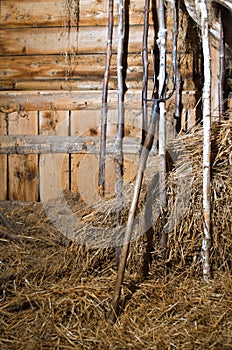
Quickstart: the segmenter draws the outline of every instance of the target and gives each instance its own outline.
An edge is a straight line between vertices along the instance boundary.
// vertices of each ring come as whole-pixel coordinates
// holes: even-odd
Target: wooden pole
[[[120,256],[121,250],[119,242],[120,229],[121,223],[121,214],[123,203],[123,149],[124,127],[124,74],[123,76],[124,64],[123,60],[124,54],[124,49],[125,27],[125,0],[118,0],[118,12],[119,16],[118,21],[118,39],[117,62],[117,70],[118,92],[118,127],[116,139],[115,143],[114,156],[114,162],[116,179],[115,188],[116,195],[117,199],[116,210],[117,219],[118,231],[115,236],[116,256],[116,264],[118,267]]]
[[[115,145],[115,150],[114,159],[116,179],[116,185],[115,185],[117,200],[117,212],[118,222],[120,225],[120,215],[122,207],[122,200],[123,178],[123,149],[122,151],[124,132],[124,97],[123,64],[123,50],[125,30],[125,7],[124,0],[119,0],[118,5],[119,18],[118,23],[118,40],[117,63],[117,69],[118,91],[118,127]]]
[[[224,31],[222,19],[222,14],[220,9],[219,21],[220,27],[220,63],[219,82],[219,116],[220,120],[222,119],[224,112],[224,94],[225,66],[225,44]]]
[[[176,133],[180,133],[179,132],[181,128],[181,114],[182,104],[181,100],[182,90],[182,79],[179,67],[177,56],[177,44],[178,36],[179,18],[178,13],[179,7],[178,0],[174,0],[173,5],[174,30],[173,31],[172,52],[172,56],[174,75],[174,80],[176,91],[176,95],[175,108],[174,117],[176,120]]]
[[[114,323],[117,317],[119,310],[119,304],[122,284],[124,276],[126,263],[128,255],[133,226],[136,211],[139,197],[141,189],[146,162],[153,143],[155,128],[155,124],[159,117],[159,113],[158,102],[154,101],[152,113],[151,120],[148,131],[146,135],[145,141],[141,151],[139,162],[137,175],[134,187],[134,191],[128,218],[120,260],[115,287],[114,293],[111,306],[111,310],[109,316],[109,322]]]
[[[144,19],[143,40],[142,56],[143,74],[142,95],[142,111],[143,115],[142,122],[142,146],[145,140],[147,129],[147,98],[148,78],[148,36],[149,22],[149,18],[150,0],[145,0],[144,13]]]
[[[112,48],[113,26],[113,18],[114,0],[109,0],[109,4],[108,6],[109,10],[108,19],[108,33],[106,53],[106,61],[103,86],[102,100],[101,129],[100,148],[99,171],[99,180],[98,178],[99,194],[104,197],[105,191],[105,170],[106,148],[106,143],[107,123],[108,105],[107,107],[108,97],[108,87],[110,70],[110,66],[112,54]]]
[[[210,52],[209,27],[208,20],[208,16],[206,0],[198,0],[198,5],[200,10],[201,16],[201,31],[202,43],[203,55],[204,77],[203,100],[203,169],[203,214],[204,228],[202,244],[202,254],[203,276],[204,280],[207,281],[211,278],[210,264],[210,257],[211,235],[210,231],[211,221],[210,213],[211,211],[210,171],[211,143],[211,120],[210,116],[211,108],[210,102],[211,98],[211,83]]]
[[[158,78],[159,82],[159,86],[158,93],[160,98],[164,98],[163,97],[166,75],[166,34],[167,32],[165,26],[165,17],[164,0],[157,0],[158,13],[158,17],[159,27],[158,35],[157,44],[159,48],[159,74]],[[166,193],[165,189],[166,167],[165,155],[166,139],[166,117],[165,102],[161,102],[160,105],[159,131],[159,156],[160,160],[159,181],[160,205],[163,210],[166,206]],[[166,242],[164,240],[165,236],[162,236],[161,241],[161,246],[166,246]]]

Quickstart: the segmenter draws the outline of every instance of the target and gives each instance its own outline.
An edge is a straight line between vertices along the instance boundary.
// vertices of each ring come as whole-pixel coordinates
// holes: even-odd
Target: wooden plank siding
[[[105,59],[104,55],[89,54],[80,55],[74,59],[70,66],[68,61],[65,55],[59,54],[52,56],[47,55],[39,56],[15,56],[6,58],[4,57],[0,57],[0,80],[19,79],[28,80],[35,79],[33,80],[44,79],[51,80],[64,78],[68,73],[68,69],[72,69],[72,78],[87,79],[93,78],[102,81],[104,72]],[[127,64],[128,64],[127,80],[140,79],[142,78],[142,62],[139,56],[135,54],[128,56]],[[116,54],[113,54],[111,61],[111,77],[116,79]],[[150,73],[152,73],[152,67],[150,67]]]
[[[51,135],[47,136],[41,135],[9,135],[7,136],[0,136],[0,155],[8,155],[15,154],[19,155],[38,154],[38,155],[45,154],[99,154],[100,144],[99,137],[87,136],[57,136]],[[123,150],[125,154],[138,155],[140,148],[140,137],[125,137],[123,141]],[[112,156],[114,153],[115,137],[108,137],[106,145],[106,153]]]
[[[57,91],[39,91],[41,92],[33,91],[8,91],[0,93],[0,111],[7,113],[22,110],[26,111],[31,110],[48,110],[52,109],[59,110],[91,110],[95,111],[101,109],[101,103],[102,91],[90,91],[61,92]],[[125,96],[125,110],[135,110],[141,111],[141,90],[129,90]],[[190,91],[183,91],[182,102],[186,108],[190,109],[194,107],[197,101],[196,90]],[[117,109],[117,90],[110,90],[108,99],[109,109]],[[174,96],[168,103],[174,103]]]
[[[108,10],[108,0],[82,0],[78,1],[54,0],[1,0],[0,19],[0,184],[0,199],[21,200],[39,200],[46,201],[60,195],[67,188],[90,204],[98,198],[97,183],[102,92],[106,53]],[[125,103],[124,178],[125,182],[130,182],[135,178],[140,147],[142,111],[141,105],[142,93],[142,45],[144,10],[144,0],[129,0],[126,14],[129,31],[128,44],[126,50],[126,84]],[[106,193],[110,194],[114,193],[115,179],[113,157],[115,137],[117,130],[118,93],[117,88],[117,38],[118,6],[115,0],[114,16],[113,52],[110,71],[108,101],[107,159],[106,164]],[[181,44],[178,53],[181,60],[181,74],[185,81],[182,102],[185,110],[194,109],[198,99],[193,82],[193,53]],[[150,10],[148,43],[149,71],[148,97],[152,97],[153,83],[153,71],[151,49],[157,46],[153,20],[154,14]],[[172,18],[170,13],[168,23],[167,64],[171,67]],[[175,96],[167,104],[167,110],[173,115]],[[169,89],[171,89],[173,71],[170,69]],[[147,105],[150,113],[152,101]],[[184,39],[186,27],[182,32]],[[73,9],[68,8],[68,2]],[[171,121],[170,128],[174,128]],[[156,49],[155,56],[159,55]]]
[[[38,198],[38,157],[36,154],[22,155],[10,154],[8,157],[8,194],[10,200],[15,200],[36,201]],[[9,134],[37,134],[38,124],[37,111],[33,111],[31,112],[14,112],[8,115],[8,130]]]
[[[45,202],[52,199],[58,198],[64,189],[69,189],[69,158],[68,154],[60,154],[50,153],[48,154],[41,154],[39,157],[39,163],[40,185],[39,189],[40,197],[41,201]],[[68,136],[69,130],[69,111],[60,111],[50,110],[48,111],[43,111],[39,113],[39,135],[47,135]]]
[[[1,12],[0,19],[2,27],[11,28],[20,27],[57,26],[61,27],[68,23],[69,13],[68,7],[64,0],[17,0],[1,0]],[[81,0],[79,3],[79,26],[92,26],[107,25],[108,19],[108,1],[104,0],[99,1],[93,0]],[[144,0],[130,0],[129,8],[130,14],[130,23],[133,24],[143,23],[144,4]],[[114,11],[117,19],[117,2],[115,2]]]
[[[32,28],[1,29],[0,34],[0,47],[2,55],[51,55],[56,55],[62,53],[79,53],[77,55],[91,53],[105,54],[106,40],[106,26],[100,26],[98,27],[80,27],[78,33],[75,28],[71,28],[70,32],[63,28],[46,27]],[[134,53],[140,54],[142,47],[142,36],[141,25],[135,25],[131,28],[130,35],[130,39],[128,45],[128,52],[136,54]],[[115,30],[113,37],[113,51],[117,53],[117,30]],[[149,34],[149,49],[151,49],[154,43],[154,35],[150,29]]]
[[[62,90],[66,91],[82,89],[89,90],[102,88],[102,84],[105,64],[105,57],[107,34],[108,8],[108,1],[83,0],[79,2],[69,2],[72,7],[76,4],[76,8],[69,9],[66,0],[2,0],[0,15],[1,28],[0,33],[0,90]],[[142,73],[141,53],[142,47],[142,34],[144,5],[142,0],[131,0],[129,6],[128,11],[130,30],[128,48],[128,89],[136,89],[141,87]],[[112,77],[109,88],[116,89],[116,84],[117,21],[118,13],[117,5],[115,1],[115,24],[113,40]],[[149,41],[150,49],[154,44],[154,33],[152,24],[149,32]],[[76,23],[78,17],[80,22]],[[152,23],[152,13],[150,17]]]

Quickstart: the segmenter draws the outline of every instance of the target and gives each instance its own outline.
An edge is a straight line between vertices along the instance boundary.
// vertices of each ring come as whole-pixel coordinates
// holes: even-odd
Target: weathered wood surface
[[[101,91],[95,91],[72,92],[46,91],[35,91],[31,92],[19,91],[16,92],[12,91],[0,92],[0,111],[5,112],[10,112],[22,110],[28,111],[39,110],[48,110],[52,109],[59,110],[83,110],[87,109],[92,110],[100,110],[101,106]],[[126,94],[125,103],[129,109],[136,108],[140,108],[140,102],[141,96],[140,91],[131,91]],[[109,91],[109,107],[112,109],[117,109],[117,91]]]
[[[0,80],[19,79],[25,79],[32,80],[45,79],[52,80],[62,78],[62,79],[69,75],[70,78],[89,79],[93,78],[95,79],[99,79],[102,84],[103,79],[105,60],[105,55],[91,54],[93,55],[82,55],[70,57],[70,59],[64,55],[57,55],[51,56],[47,55],[41,56],[24,56],[0,57]],[[127,80],[141,78],[142,71],[140,55],[129,54],[127,61],[128,66],[127,75]],[[112,78],[116,78],[116,53],[112,57],[110,73]],[[150,73],[152,73],[152,67],[150,67]]]
[[[75,79],[69,80],[63,79],[55,80],[40,80],[32,81],[34,80],[26,81],[12,81],[12,83],[6,82],[1,82],[0,84],[2,91],[11,89],[15,91],[31,91],[35,90],[40,91],[53,91],[51,90],[58,91],[88,91],[98,90],[98,91],[102,90],[102,82],[98,79],[94,79],[94,76],[92,80],[84,79]],[[141,88],[142,84],[141,80],[132,80],[126,83],[128,89],[135,89],[139,90]],[[116,80],[112,80],[109,85],[109,89],[115,89],[116,84]],[[152,80],[150,80],[150,87],[152,84]]]
[[[49,55],[71,53],[85,54],[86,53],[100,53],[105,54],[106,36],[106,26],[98,27],[80,27],[78,33],[74,27],[68,33],[65,29],[52,27],[50,28],[31,28],[7,30],[3,29],[0,32],[0,39],[1,55]],[[131,28],[128,49],[129,53],[140,53],[142,37],[141,25],[135,25]],[[149,32],[148,42],[150,51],[153,46],[154,42],[154,34],[151,28]],[[117,49],[117,30],[115,30],[113,37],[113,44],[112,48],[115,53]]]
[[[1,12],[0,19],[2,27],[12,28],[19,27],[57,26],[63,26],[67,23],[69,15],[68,14],[68,8],[65,0],[8,0],[1,0]],[[99,1],[89,0],[81,0],[79,6],[79,26],[107,25],[108,13],[108,1],[106,0]],[[143,19],[143,9],[144,5],[143,0],[131,0],[129,5],[130,17],[130,23],[135,24],[142,23]],[[117,4],[115,1],[114,11],[117,15]],[[74,15],[71,14],[71,19],[74,20]]]
[[[0,136],[0,154],[3,155],[7,154],[11,155],[48,154],[58,154],[56,153],[73,154],[80,153],[99,154],[99,137],[95,136],[60,136],[46,135],[48,136],[40,135],[11,135],[7,136]],[[127,154],[138,154],[140,149],[140,139],[137,137],[125,137],[123,143],[123,151]],[[115,137],[107,138],[106,151],[107,154],[114,154]]]
[[[68,60],[66,55],[24,56],[0,57],[0,90],[36,90],[40,91],[47,90],[73,91],[78,90],[102,90],[105,59],[105,55],[99,55],[81,55],[73,57]],[[128,54],[127,65],[127,75],[126,84],[128,89],[142,89],[142,68],[141,55],[133,54]],[[182,59],[181,70],[182,76],[185,81],[185,87],[188,91],[193,73],[189,68],[192,62],[192,55],[183,53],[181,59]],[[109,89],[117,89],[116,54],[113,54],[110,74]],[[153,71],[151,63],[149,66],[149,89],[151,90],[153,86]],[[169,67],[171,63],[171,55],[167,54],[167,63]],[[151,55],[149,55],[149,62],[151,62]]]
[[[38,155],[34,154],[16,155],[12,153],[8,157],[8,166],[9,164],[8,172],[9,176],[8,181],[8,189],[9,199],[16,200],[36,201],[38,198]],[[12,113],[8,115],[8,130],[9,134],[36,134],[38,127],[37,112],[33,112],[21,113]]]
[[[8,64],[8,58],[0,58],[0,90],[6,90],[50,91],[62,91],[95,90],[102,90],[103,82],[103,62],[104,60],[102,55],[96,55],[92,62],[89,55],[81,55],[77,60],[77,64],[73,63],[70,67],[61,56],[57,56],[60,60],[53,60],[52,56],[47,56],[47,62],[51,59],[51,63],[46,63],[46,59],[39,63],[39,58],[34,56],[29,57],[30,64],[29,65],[27,57],[16,57],[10,58]],[[128,61],[127,78],[126,83],[128,90],[142,90],[142,75],[140,59],[133,55],[128,55]],[[190,55],[182,55],[186,57],[182,62],[181,68],[182,76],[185,81],[185,90],[190,90],[194,88],[192,81],[193,72],[190,72],[188,68],[192,60]],[[110,90],[117,90],[116,66],[112,65],[109,86]],[[152,90],[153,86],[152,71],[151,67],[149,71],[150,76],[148,82],[148,90]],[[113,54],[113,63],[117,57]],[[168,64],[169,66],[169,54],[167,57]]]
[[[101,91],[91,91],[74,91],[70,92],[50,91],[5,91],[0,92],[0,112],[10,113],[16,111],[27,111],[58,110],[101,110],[101,98],[102,94]],[[141,110],[141,90],[129,90],[125,95],[125,110]],[[183,94],[182,101],[186,108],[194,108],[196,102],[196,91],[184,91]],[[109,109],[117,109],[117,90],[109,90],[108,98],[109,104]],[[169,102],[173,103],[174,99]]]
[[[69,189],[69,158],[67,154],[64,155],[60,154],[49,153],[51,154],[40,154],[39,159],[40,189],[39,187],[41,201],[45,202],[52,199],[59,197],[60,193],[65,189]],[[44,111],[39,113],[39,134],[48,136],[53,135],[61,136],[60,135],[68,136],[69,130],[69,111],[49,111]]]

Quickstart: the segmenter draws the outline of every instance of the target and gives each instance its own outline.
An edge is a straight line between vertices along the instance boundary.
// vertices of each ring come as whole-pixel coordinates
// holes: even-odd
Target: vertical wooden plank
[[[72,158],[71,165],[71,189],[72,193],[80,195],[83,200],[89,205],[93,204],[100,199],[98,192],[98,176],[99,158],[97,155],[87,154],[75,154],[70,157]],[[100,127],[101,111],[99,107],[99,110],[91,111],[72,111],[71,116],[71,135],[94,136],[100,137]],[[137,137],[141,137],[141,110],[125,111],[125,136]],[[106,178],[105,185],[105,191],[106,195],[112,195],[115,191],[115,183],[116,179],[115,172],[115,168],[112,154],[106,156],[106,161],[105,174]],[[138,155],[124,155],[124,183],[132,182],[136,176]],[[108,114],[107,136],[115,136],[117,132],[117,125],[118,113],[116,109],[109,109]]]
[[[185,132],[187,131],[188,123],[188,109],[184,108],[182,109],[181,118],[181,132]]]
[[[40,155],[39,162],[40,182],[40,186],[39,190],[40,194],[40,198],[42,202],[46,202],[50,200],[58,198],[64,190],[69,188],[69,155],[65,154],[43,154],[45,155]],[[59,111],[52,110],[48,111],[44,111],[39,113],[39,134],[44,135],[49,135],[68,136],[69,132],[69,111]]]
[[[189,130],[195,126],[196,124],[196,109],[190,109],[188,110],[187,121],[187,130]]]
[[[10,155],[9,158],[9,200],[35,201],[38,199],[37,189],[38,181],[38,176],[37,155]]]
[[[95,202],[98,198],[97,188],[98,156],[90,154],[71,154],[71,192],[76,195],[80,195],[81,199],[90,205]],[[100,136],[100,121],[101,113],[100,108],[96,111],[71,111],[71,124],[70,126],[71,136]]]
[[[31,155],[9,155],[8,161],[9,167],[9,199],[12,200],[35,201],[38,199],[38,156],[33,154]],[[20,112],[16,112],[9,114],[8,118],[9,122],[8,131],[9,129],[9,135],[16,134],[28,134],[37,135],[37,111],[27,112],[22,111]]]
[[[0,155],[0,200],[6,200],[7,198],[7,155]],[[7,135],[7,132],[5,114],[0,112],[0,136],[3,135]]]
[[[82,199],[89,205],[93,204],[100,198],[98,194],[98,181],[99,159],[98,155],[88,154],[72,154],[71,159],[71,190],[73,194],[80,195]],[[83,111],[72,111],[71,116],[71,135],[84,136],[95,136],[100,137],[100,129],[101,109],[99,106],[99,110]],[[106,166],[105,170],[106,176],[105,190],[106,194],[110,194],[114,193],[115,187],[115,183],[114,164],[112,156],[106,156]],[[109,110],[108,115],[108,121],[107,136],[111,136],[115,135],[117,129],[115,124],[117,114],[117,110]]]

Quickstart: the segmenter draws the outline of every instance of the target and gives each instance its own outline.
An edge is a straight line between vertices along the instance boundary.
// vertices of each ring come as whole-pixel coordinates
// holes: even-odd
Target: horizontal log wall
[[[0,20],[1,24],[0,39],[0,200],[47,200],[58,196],[65,188],[88,199],[97,198],[97,178],[103,77],[104,73],[108,14],[108,0],[97,1],[93,0],[68,1],[74,5],[79,3],[79,8],[74,6],[70,11],[65,0],[1,0]],[[125,181],[133,181],[136,172],[141,133],[142,47],[144,0],[130,0],[128,7],[128,19],[129,31],[126,78],[125,111],[126,117],[124,149],[125,155]],[[117,3],[115,0],[115,15],[112,63],[110,72],[109,91],[109,115],[106,174],[107,192],[111,194],[114,190],[114,168],[112,157],[117,126],[117,71],[116,67],[117,49]],[[184,111],[191,111],[191,118],[195,118],[195,108],[198,98],[193,80],[193,59],[196,66],[194,52],[185,47],[186,17],[182,16],[182,34],[178,50],[181,61],[181,70],[184,81],[184,91],[182,99]],[[153,19],[151,12],[148,42],[149,50],[149,97],[153,88],[153,72],[151,51],[155,46],[155,36]],[[173,138],[174,130],[173,112],[176,96],[167,104],[167,112],[171,117],[168,121],[168,135]],[[168,27],[167,63],[171,65],[171,38],[172,16],[170,11]]]
[[[76,90],[101,89],[105,64],[105,58],[107,31],[108,1],[83,0],[79,1],[79,16],[78,29],[73,21],[76,17],[74,9],[69,12],[65,0],[37,0],[2,0],[0,18],[1,23],[0,38],[0,90]],[[144,0],[131,0],[128,9],[129,13],[128,24],[130,26],[128,43],[127,70],[127,84],[129,89],[142,89],[142,62],[141,58],[143,26]],[[180,47],[181,70],[186,80],[191,80],[193,74],[191,70],[193,53],[187,51],[182,37]],[[117,5],[115,1],[115,21],[113,40],[113,52],[110,85],[110,89],[117,89],[116,72],[117,32]],[[155,40],[154,26],[151,12],[148,45],[148,51],[154,48]],[[170,61],[172,20],[171,15],[168,21],[169,32],[168,51],[168,64]],[[152,74],[151,55],[149,55],[150,68],[150,79],[152,80]],[[76,3],[74,0],[69,3]]]

